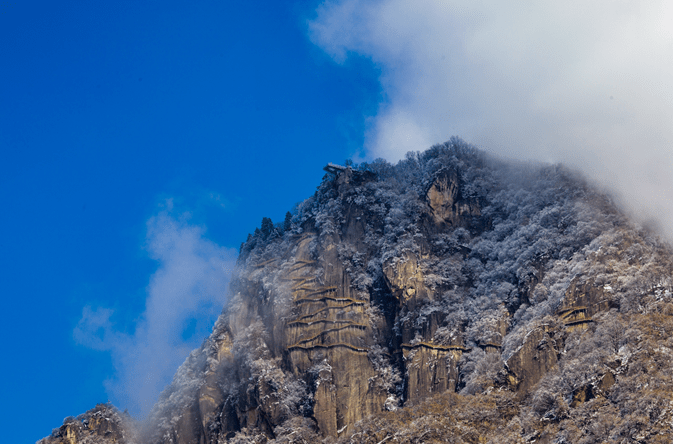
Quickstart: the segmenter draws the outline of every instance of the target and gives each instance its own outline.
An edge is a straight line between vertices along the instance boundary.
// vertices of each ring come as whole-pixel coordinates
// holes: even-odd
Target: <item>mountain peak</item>
[[[398,442],[447,441],[461,435],[466,442],[549,442],[554,435],[573,443],[586,436],[632,438],[670,435],[668,400],[673,394],[664,363],[673,310],[673,258],[669,246],[633,224],[613,206],[608,198],[562,167],[511,162],[491,157],[456,138],[422,153],[412,153],[395,166],[381,160],[346,168],[333,165],[312,197],[301,203],[283,225],[274,225],[269,218],[242,246],[228,304],[201,348],[192,352],[151,413],[142,443],[300,442],[311,440],[379,443],[396,437]],[[588,419],[617,425],[611,429],[581,429]],[[655,379],[658,392],[636,384],[649,376]],[[637,420],[635,403],[653,413]],[[655,329],[646,320],[654,315],[659,323]],[[54,435],[43,442],[59,442]]]

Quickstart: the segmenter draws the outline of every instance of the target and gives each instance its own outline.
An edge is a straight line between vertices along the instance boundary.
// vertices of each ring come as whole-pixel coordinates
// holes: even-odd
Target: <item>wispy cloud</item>
[[[386,98],[371,123],[365,138],[365,156],[399,160],[407,150],[420,150],[457,135],[488,150],[507,156],[561,162],[580,168],[589,176],[619,194],[634,212],[655,218],[673,239],[673,81],[673,3],[665,1],[592,1],[540,2],[507,0],[499,2],[457,1],[343,0],[323,2],[309,26],[309,37],[340,63],[352,54],[369,57],[381,68],[381,82]]]
[[[110,352],[116,371],[116,377],[106,382],[107,391],[115,402],[142,416],[148,413],[161,392],[190,351],[201,343],[224,305],[227,286],[236,255],[235,251],[218,246],[204,237],[204,228],[190,224],[187,215],[173,216],[170,201],[168,208],[147,221],[146,250],[159,264],[157,271],[150,277],[146,292],[145,311],[138,321],[133,334],[127,334],[117,330],[113,322],[114,314],[112,309],[86,307],[74,333],[75,339],[84,346]]]

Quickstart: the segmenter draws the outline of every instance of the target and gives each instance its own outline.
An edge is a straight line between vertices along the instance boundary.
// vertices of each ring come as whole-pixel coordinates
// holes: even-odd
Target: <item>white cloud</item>
[[[159,264],[159,269],[151,276],[148,284],[145,311],[135,326],[135,332],[129,335],[116,330],[112,321],[113,313],[112,309],[85,307],[81,318],[74,332],[75,339],[81,344],[94,349],[107,351],[111,353],[116,372],[115,378],[106,382],[107,391],[118,404],[141,416],[146,415],[157,400],[160,392],[171,380],[177,368],[184,360],[190,351],[201,343],[224,305],[227,286],[236,255],[235,251],[223,248],[204,238],[204,228],[189,224],[185,215],[177,219],[170,214],[172,207],[169,200],[168,209],[151,218],[147,224],[147,251]]]
[[[310,38],[341,64],[352,52],[370,58],[382,69],[381,82],[386,97],[365,136],[365,151],[368,158],[384,157],[394,162],[410,149],[421,150],[457,135],[485,149],[505,156],[562,162],[579,168],[592,178],[621,195],[635,213],[654,217],[673,238],[673,28],[673,3],[665,1],[578,1],[557,2],[507,1],[496,2],[464,1],[343,0],[322,3],[309,27]]]

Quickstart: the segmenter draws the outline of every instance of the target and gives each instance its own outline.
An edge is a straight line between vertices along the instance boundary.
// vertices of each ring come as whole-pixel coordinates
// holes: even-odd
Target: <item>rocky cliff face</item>
[[[597,351],[584,354],[590,365],[575,375],[583,347],[635,313],[670,302],[672,265],[669,248],[648,234],[637,230],[602,196],[560,167],[519,165],[493,160],[457,139],[391,166],[381,161],[327,175],[315,195],[299,206],[290,226],[255,232],[242,247],[229,303],[203,346],[191,354],[153,411],[141,443],[297,442],[324,439],[378,442],[396,436],[403,442],[401,431],[372,430],[369,422],[385,416],[391,424],[433,399],[444,399],[456,415],[453,427],[471,428],[469,443],[505,437],[466,414],[472,398],[497,413],[489,420],[523,439],[542,439],[546,430],[562,433],[561,421],[586,408],[596,408],[599,399],[619,407],[628,397],[619,383],[632,368],[627,365],[620,338],[604,339]],[[82,443],[81,432],[54,435],[45,442]],[[546,419],[542,430],[525,424],[535,415]],[[556,397],[546,398],[550,386],[558,383]],[[411,434],[408,442],[421,439]]]

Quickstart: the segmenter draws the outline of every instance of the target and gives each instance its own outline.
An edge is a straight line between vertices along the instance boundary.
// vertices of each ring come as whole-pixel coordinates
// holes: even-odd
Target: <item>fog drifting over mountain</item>
[[[322,3],[308,27],[310,38],[339,64],[356,55],[370,58],[382,70],[380,79],[385,99],[369,120],[362,156],[369,159],[383,157],[393,162],[409,151],[422,150],[455,134],[484,149],[504,156],[563,163],[579,168],[589,177],[618,194],[630,210],[643,221],[654,222],[673,239],[673,9],[671,2],[606,1],[549,3],[508,1],[494,3],[465,1],[375,1],[346,0]]]
[[[236,251],[219,246],[206,238],[204,227],[190,223],[189,214],[176,215],[173,211],[172,201],[168,200],[163,210],[147,221],[146,249],[152,259],[158,261],[158,270],[150,277],[146,292],[145,311],[134,323],[133,334],[122,332],[115,323],[114,310],[103,307],[84,307],[82,317],[74,331],[75,340],[90,349],[110,352],[116,372],[114,377],[105,382],[107,392],[117,404],[144,418],[158,398],[159,394],[171,380],[177,368],[210,331],[225,302],[230,274],[235,262]]]

